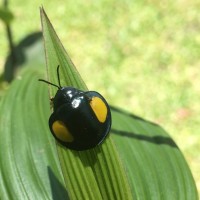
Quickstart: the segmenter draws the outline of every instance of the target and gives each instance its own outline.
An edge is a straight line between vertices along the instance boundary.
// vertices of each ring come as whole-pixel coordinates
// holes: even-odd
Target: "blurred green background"
[[[28,35],[41,29],[39,11],[39,7],[43,5],[58,34],[85,82],[90,90],[98,90],[105,96],[110,104],[120,107],[144,118],[160,124],[174,139],[184,154],[192,171],[194,177],[200,194],[200,140],[199,127],[200,117],[199,113],[200,109],[200,58],[200,1],[196,0],[187,1],[183,0],[176,1],[140,0],[120,0],[116,1],[112,0],[90,1],[92,0],[63,1],[59,0],[55,1],[34,1],[10,0],[9,7],[14,15],[14,19],[11,24],[11,28],[14,44],[17,45]],[[0,72],[3,73],[7,55],[9,54],[9,47],[6,32],[5,25],[2,21],[0,24]],[[30,59],[35,57],[39,51],[43,52],[41,43],[26,48],[27,56]]]

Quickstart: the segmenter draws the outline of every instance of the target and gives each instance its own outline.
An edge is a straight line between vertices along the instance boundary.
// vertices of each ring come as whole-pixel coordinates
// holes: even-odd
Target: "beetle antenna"
[[[57,76],[59,87],[60,89],[61,87],[60,79],[59,68],[60,66],[58,64],[57,71]]]
[[[56,87],[59,89],[63,88],[61,86],[60,80],[59,67],[61,66],[58,65],[57,69],[57,73],[58,85],[52,83],[43,79],[38,79],[38,81],[41,81]]]
[[[57,87],[59,90],[61,87],[50,82],[42,79],[38,79],[38,81],[44,82],[53,86]]]

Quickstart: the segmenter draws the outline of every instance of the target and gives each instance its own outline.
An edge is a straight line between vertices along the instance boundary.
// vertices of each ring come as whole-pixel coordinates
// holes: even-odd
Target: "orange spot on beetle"
[[[72,142],[74,139],[72,135],[69,131],[65,125],[62,121],[57,120],[57,121],[54,122],[52,126],[53,132],[54,132],[56,137],[62,141],[65,142]]]
[[[90,105],[94,112],[98,120],[102,123],[104,123],[106,119],[107,115],[107,108],[105,104],[102,100],[101,98],[97,97],[93,97],[91,101],[90,100]]]

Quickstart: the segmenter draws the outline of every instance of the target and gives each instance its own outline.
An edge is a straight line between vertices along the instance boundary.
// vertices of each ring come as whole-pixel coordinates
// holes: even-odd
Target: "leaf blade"
[[[99,199],[106,198],[111,199],[114,197],[121,196],[125,199],[131,199],[131,192],[128,184],[127,183],[127,178],[123,166],[114,146],[112,143],[110,138],[108,137],[103,145],[97,147],[93,150],[83,151],[85,152],[79,152],[67,150],[57,144],[57,148],[60,161],[65,182],[66,187],[70,188],[71,193],[70,195],[72,199]],[[43,34],[44,38],[47,64],[49,81],[55,83],[56,79],[55,68],[59,63],[61,66],[61,75],[62,73],[61,81],[64,85],[71,86],[78,88],[82,90],[87,90],[87,88],[70,59],[68,55],[59,40],[48,18],[43,9],[41,9],[41,19],[43,30]],[[115,165],[114,170],[114,174],[118,183],[119,184],[114,184],[110,181],[113,179],[107,179],[107,175],[109,177],[112,172],[113,168],[112,163],[106,156],[108,155],[113,158],[118,165]],[[50,93],[53,97],[56,91],[52,89]],[[75,179],[74,176],[78,180],[78,184],[74,181],[69,181]],[[68,160],[71,160],[71,165],[65,162]],[[108,163],[107,168],[104,167],[105,163]],[[86,177],[91,177],[88,181]],[[73,169],[73,172],[70,170]]]
[[[181,152],[175,143],[163,129],[158,125],[145,120],[119,109],[113,107],[112,110],[113,120],[117,123],[114,123],[111,131],[114,135],[114,141],[116,144],[122,159],[128,175],[130,185],[133,192],[134,198],[149,199],[198,199],[198,196],[196,186],[190,170]]]
[[[49,182],[49,177],[47,167],[49,166],[56,175],[58,182],[63,182],[63,181],[55,152],[56,152],[55,145],[49,133],[48,127],[46,125],[46,121],[50,112],[48,103],[48,99],[44,98],[44,96],[48,96],[46,86],[39,86],[37,79],[41,75],[41,71],[33,70],[30,68],[23,72],[20,79],[16,80],[12,83],[10,88],[2,99],[1,104],[1,116],[0,125],[1,123],[0,132],[1,139],[0,142],[0,173],[2,184],[1,182],[0,192],[2,196],[2,199],[7,199],[11,200],[18,199],[52,199],[51,190]],[[66,194],[66,189],[62,191],[58,186],[54,192],[57,194],[57,199],[62,199],[60,194]]]

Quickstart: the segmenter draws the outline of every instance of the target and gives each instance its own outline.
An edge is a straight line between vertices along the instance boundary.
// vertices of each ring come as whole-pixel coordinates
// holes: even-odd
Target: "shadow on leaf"
[[[27,50],[34,46],[35,43],[39,41],[41,41],[41,45],[42,43],[42,33],[40,32],[36,32],[34,33],[29,34],[31,35],[27,35],[23,40],[22,39],[18,45],[14,47],[13,52],[10,52],[6,60],[4,67],[4,80],[8,82],[11,82],[15,76],[16,70],[26,62],[28,58],[27,54]],[[40,55],[42,57],[44,56],[43,51],[41,48],[36,50],[38,53],[38,59],[40,59]]]
[[[65,200],[70,199],[67,191],[65,188],[60,182],[55,175],[49,166],[46,168],[48,169],[48,173],[51,187],[52,197],[53,200]]]
[[[122,115],[123,117],[124,118],[129,117],[133,119],[134,120],[141,121],[144,125],[145,127],[149,127],[153,125],[154,128],[152,128],[148,130],[150,131],[154,131],[152,132],[152,136],[150,135],[148,135],[141,131],[142,132],[136,133],[132,131],[120,130],[119,130],[115,128],[112,128],[111,131],[113,134],[119,135],[125,137],[133,138],[139,140],[148,142],[160,145],[168,145],[172,147],[178,148],[178,147],[174,141],[169,137],[167,135],[165,136],[155,132],[158,130],[154,127],[158,127],[161,130],[163,130],[158,124],[148,121],[142,118],[125,111],[115,107],[111,106],[110,106],[113,113],[116,112]]]
[[[141,140],[156,144],[160,145],[164,144],[165,145],[169,145],[169,146],[178,148],[176,144],[170,137],[158,136],[152,136],[152,137],[144,135],[138,134],[131,132],[129,132],[118,130],[113,129],[111,130],[113,134],[116,134],[124,137],[128,137],[133,138],[139,140]]]

